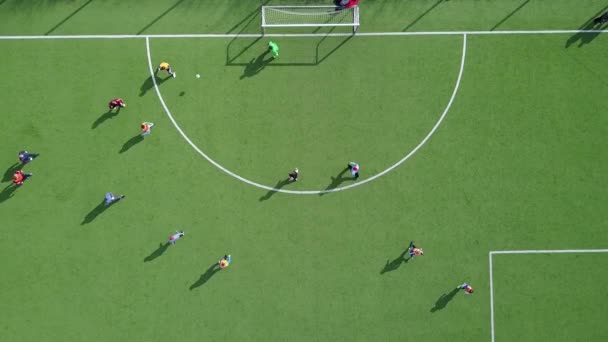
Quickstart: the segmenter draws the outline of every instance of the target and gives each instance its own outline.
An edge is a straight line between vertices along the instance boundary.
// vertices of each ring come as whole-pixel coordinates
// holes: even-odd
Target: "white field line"
[[[492,255],[497,254],[547,254],[570,253],[608,253],[608,249],[574,249],[570,250],[515,250],[493,251],[488,252]]]
[[[181,135],[190,145],[198,153],[212,164],[227,174],[243,182],[266,190],[298,195],[317,194],[341,191],[356,187],[372,181],[388,173],[399,166],[416,153],[430,138],[440,125],[448,113],[455,98],[460,85],[464,69],[466,56],[467,40],[467,35],[463,34],[463,39],[462,56],[457,80],[451,97],[444,111],[436,123],[430,131],[416,147],[403,158],[385,170],[369,178],[357,182],[347,186],[324,190],[290,190],[275,188],[254,182],[239,175],[227,169],[215,161],[207,155],[191,141],[177,123],[164,101],[154,76],[154,72],[151,57],[149,40],[146,36],[146,45],[149,68],[154,85],[156,93],[166,113],[170,120]]]
[[[490,283],[489,281],[490,289],[490,298],[491,320],[491,342],[495,342],[495,338],[494,317],[494,305],[493,276],[492,257],[493,255],[491,251],[489,254],[489,273]]]
[[[493,278],[493,255],[506,254],[565,254],[598,253],[608,253],[608,249],[572,249],[570,250],[514,250],[492,251],[489,252],[489,257],[490,297],[491,321],[491,342],[495,342],[495,333],[494,310],[494,301]]]
[[[193,143],[188,137],[177,123],[174,118],[171,114],[161,94],[156,80],[152,62],[151,57],[149,39],[150,38],[146,37],[146,44],[147,56],[150,74],[153,82],[156,93],[168,117],[174,126],[178,131],[182,137],[186,140],[191,147],[203,157],[212,164],[221,170],[229,175],[242,181],[248,184],[268,190],[273,190],[273,188],[271,187],[256,183],[240,176],[223,167],[223,166],[216,162],[208,156]]]
[[[290,37],[340,37],[351,36],[353,33],[304,33],[300,34],[296,33],[290,34],[273,33],[264,35],[256,33],[254,34],[161,34],[141,35],[127,34],[105,35],[0,35],[0,40],[20,40],[53,39],[133,39],[166,38],[234,38],[238,37],[245,38],[250,38],[267,37],[271,38]],[[359,32],[354,35],[359,36],[432,36],[436,35],[440,36],[449,35],[518,35],[563,34],[580,34],[603,33],[608,32],[608,30],[513,30],[509,31],[431,31],[409,32]]]

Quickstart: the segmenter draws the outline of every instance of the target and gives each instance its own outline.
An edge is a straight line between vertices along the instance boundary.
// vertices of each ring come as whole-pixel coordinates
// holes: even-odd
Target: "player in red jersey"
[[[110,111],[117,107],[122,108],[126,107],[126,104],[123,99],[119,98],[118,98],[111,100],[109,103],[109,109]]]
[[[25,180],[26,180],[32,176],[34,174],[30,173],[25,173],[21,170],[17,170],[13,175],[12,181],[14,185],[19,186],[23,184]]]
[[[461,289],[465,290],[465,294],[473,294],[474,290],[473,289],[469,284],[465,283],[462,283],[464,284],[458,286],[457,289]]]

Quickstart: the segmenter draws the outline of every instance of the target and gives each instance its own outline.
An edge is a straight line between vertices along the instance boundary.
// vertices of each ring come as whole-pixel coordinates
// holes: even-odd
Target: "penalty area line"
[[[150,37],[145,37],[148,63],[151,78],[157,95],[166,114],[174,126],[180,134],[196,152],[212,164],[225,173],[247,184],[266,190],[290,194],[303,195],[310,195],[342,191],[357,187],[382,177],[402,164],[415,154],[431,137],[436,131],[447,115],[456,97],[462,78],[466,58],[467,40],[467,35],[463,33],[462,55],[458,75],[454,89],[447,105],[441,116],[432,128],[422,140],[414,149],[394,164],[383,171],[370,177],[347,186],[323,190],[291,190],[276,188],[254,182],[239,175],[227,169],[204,153],[185,133],[178,124],[171,113],[163,98],[155,78],[151,57],[150,46]]]
[[[563,249],[561,250],[509,250],[491,251],[488,253],[489,259],[489,275],[490,297],[490,302],[491,330],[491,342],[495,342],[495,330],[494,307],[494,300],[493,277],[493,255],[503,255],[526,254],[572,254],[595,253],[608,253],[608,249]]]
[[[561,250],[511,250],[493,251],[489,251],[490,255],[501,254],[550,254],[573,253],[608,253],[608,249],[565,249]]]
[[[207,155],[194,144],[184,132],[173,117],[164,100],[158,86],[155,75],[151,58],[149,37],[146,37],[146,47],[149,70],[152,81],[158,98],[165,112],[172,123],[177,130],[193,149],[213,165],[229,175],[251,185],[268,190],[273,190],[272,187],[267,186],[253,182],[238,175],[225,168]]]

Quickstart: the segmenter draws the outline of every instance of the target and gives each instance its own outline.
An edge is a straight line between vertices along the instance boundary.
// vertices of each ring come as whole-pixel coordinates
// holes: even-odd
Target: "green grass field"
[[[497,330],[496,341],[511,340],[565,341],[575,340],[602,341],[608,334],[608,329],[599,317],[606,317],[608,310],[604,304],[604,299],[608,294],[606,288],[602,285],[607,275],[608,255],[601,254],[518,255],[494,255],[493,263]]]
[[[608,193],[607,116],[603,113],[608,36],[604,33],[387,35],[333,36],[325,33],[346,33],[345,29],[289,29],[291,33],[317,33],[309,37],[272,37],[282,48],[278,60],[263,60],[268,39],[241,35],[259,33],[259,1],[215,0],[74,1],[0,0],[0,49],[5,67],[0,94],[1,110],[0,258],[5,269],[0,280],[0,340],[9,342],[60,341],[384,341],[492,341],[490,295],[494,295],[495,341],[607,341],[607,254],[494,255],[492,290],[487,253],[498,250],[608,249]],[[564,30],[589,29],[589,20],[606,10],[604,1],[531,0],[439,1],[361,0],[361,32]],[[152,66],[166,59],[178,74],[176,79],[150,77],[145,34],[219,33],[227,36],[212,38],[149,38]],[[316,194],[287,194],[246,184],[215,167],[192,148],[174,126],[155,89],[155,83],[170,113],[193,144],[223,167],[253,182],[290,191],[321,191]],[[9,181],[22,148],[41,155],[23,168],[34,176],[17,190]],[[143,35],[125,39],[6,39],[16,35]],[[413,151],[443,117],[440,125],[418,151],[391,172],[366,183]],[[401,256],[411,239],[425,249],[425,256],[406,262]],[[99,204],[107,191],[126,194],[126,199],[104,210]],[[361,163],[361,177],[356,182],[341,172],[350,160]],[[121,96],[129,106],[116,115],[107,113],[108,100]],[[224,254],[232,254],[233,264],[219,273],[211,269]],[[155,122],[153,133],[142,140],[137,138],[141,121]],[[169,248],[162,246],[174,230],[185,230],[185,237]],[[302,171],[298,182],[286,185],[281,182],[295,166]],[[452,290],[466,280],[476,289],[472,297]],[[343,191],[322,193],[360,183],[365,183]]]

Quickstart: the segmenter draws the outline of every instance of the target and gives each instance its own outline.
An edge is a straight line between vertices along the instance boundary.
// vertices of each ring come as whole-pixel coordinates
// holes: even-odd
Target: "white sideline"
[[[489,252],[489,257],[490,297],[491,321],[491,342],[495,342],[495,333],[494,310],[493,270],[493,255],[516,254],[555,254],[578,253],[608,253],[608,249],[573,249],[569,250],[514,250],[492,251]]]
[[[356,187],[372,181],[386,174],[399,166],[416,153],[430,138],[440,125],[448,113],[455,98],[462,78],[466,56],[467,39],[467,35],[463,34],[463,41],[462,54],[460,68],[455,86],[449,101],[444,111],[436,123],[430,131],[416,147],[403,158],[383,171],[373,176],[347,186],[330,189],[320,190],[290,190],[275,188],[254,182],[239,175],[227,169],[212,159],[193,143],[179,126],[169,110],[161,94],[155,78],[151,57],[149,40],[150,38],[146,36],[146,48],[150,74],[153,81],[156,93],[168,117],[180,134],[198,153],[212,164],[227,174],[241,181],[253,186],[267,190],[291,194],[304,195],[317,194],[341,191]]]
[[[269,37],[271,38],[290,37],[342,37],[354,35],[352,33],[302,33],[286,34],[276,33],[263,35],[258,33],[254,34],[237,34],[159,34],[143,35],[127,34],[105,35],[0,35],[0,40],[24,40],[47,39],[133,39],[166,38],[247,38]],[[391,32],[359,32],[355,34],[357,36],[404,36],[455,35],[516,35],[551,34],[577,34],[600,33],[608,32],[608,30],[505,30],[501,31],[435,31],[403,32],[399,31]]]

